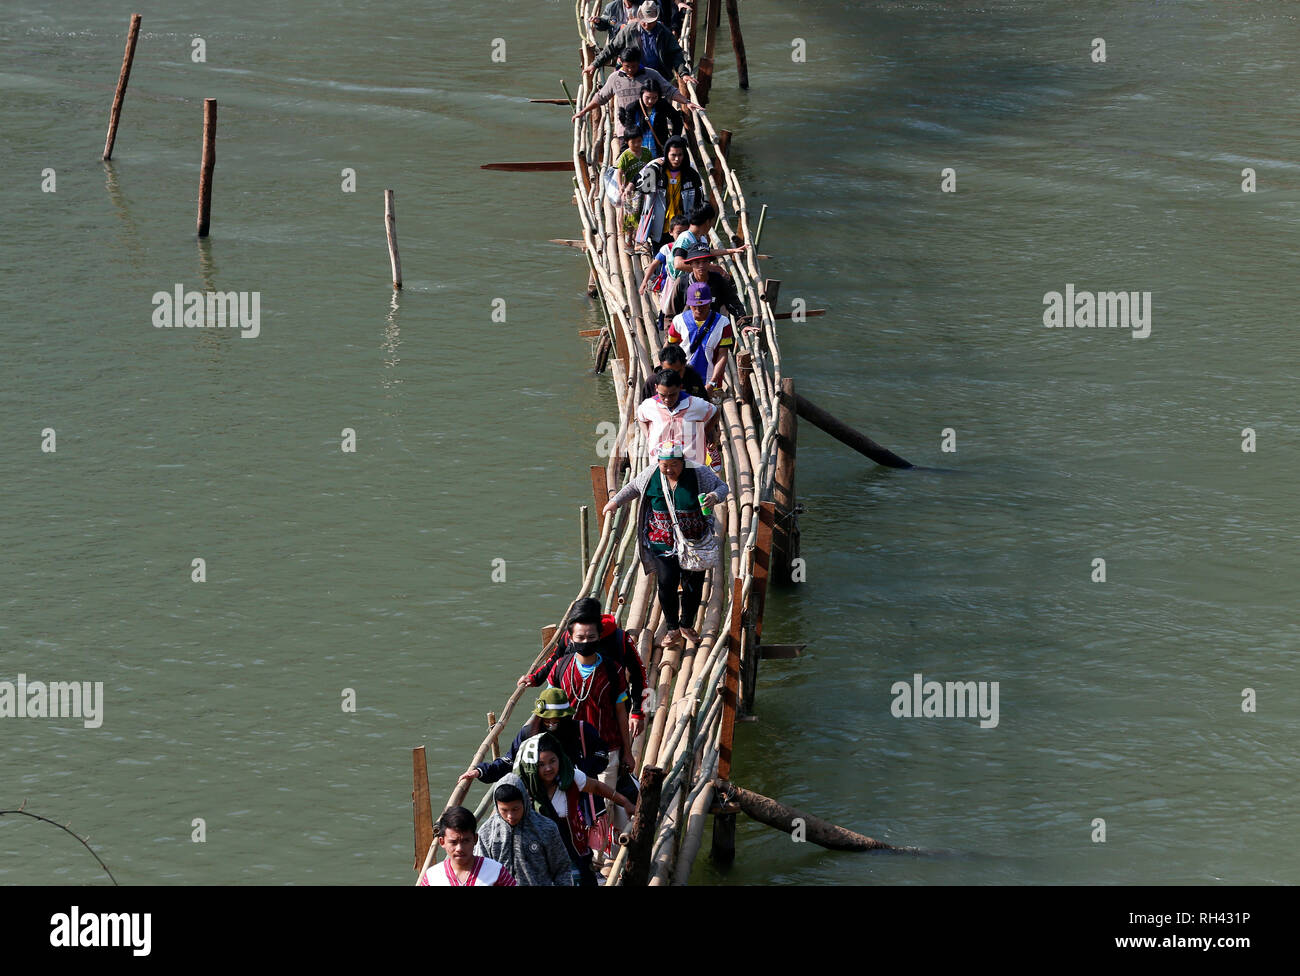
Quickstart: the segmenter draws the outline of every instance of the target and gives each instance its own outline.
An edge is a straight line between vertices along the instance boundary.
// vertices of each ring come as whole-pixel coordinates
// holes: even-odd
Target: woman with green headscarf
[[[525,784],[539,813],[556,823],[576,871],[578,884],[592,886],[597,884],[592,865],[590,830],[595,824],[588,804],[580,802],[582,793],[600,796],[618,805],[631,814],[636,809],[629,800],[593,777],[589,778],[577,768],[556,739],[547,732],[526,739],[519,750],[514,770]]]

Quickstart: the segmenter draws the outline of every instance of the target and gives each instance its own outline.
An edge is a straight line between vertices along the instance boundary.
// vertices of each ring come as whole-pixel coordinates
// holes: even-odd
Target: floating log
[[[914,465],[836,418],[828,412],[812,403],[805,398],[796,394],[794,400],[797,406],[798,415],[865,456],[883,466],[900,469],[912,469]]]
[[[545,99],[531,98],[528,102],[533,103],[561,105],[572,104],[566,99]]]
[[[796,830],[795,820],[801,821],[806,840],[827,849],[840,851],[901,850],[894,846],[857,833],[795,809],[763,795],[729,784],[718,782],[719,793],[738,803],[742,811],[750,818],[791,835]]]
[[[215,98],[205,98],[203,108],[204,117],[203,134],[203,142],[200,177],[197,222],[197,237],[204,238],[208,236],[210,223],[212,180],[215,163],[215,146],[217,115],[217,103]]]
[[[547,242],[555,244],[577,249],[585,249],[586,245],[584,241],[580,240],[564,239],[551,239]]]
[[[131,16],[123,60],[110,113],[110,120],[102,160],[107,161],[111,159],[122,108],[135,52],[142,16],[138,13]]]
[[[807,309],[802,312],[802,317],[815,317],[825,315],[826,309]],[[779,320],[790,320],[794,317],[792,312],[774,313],[774,319]]]
[[[434,838],[430,791],[427,771],[425,746],[413,747],[413,787],[412,796],[415,831],[415,847],[414,864],[416,871],[420,870],[426,852],[432,845]]]
[[[640,779],[640,791],[637,804],[626,834],[619,841],[628,847],[627,864],[623,874],[623,884],[629,886],[645,886],[649,880],[650,857],[656,830],[662,787],[664,779],[664,770],[656,765],[643,768]]]
[[[503,162],[482,164],[480,168],[484,170],[515,172],[549,172],[574,171],[574,163],[570,160],[561,160],[559,161],[535,161]]]
[[[726,7],[732,44],[736,60],[739,77],[739,87],[744,90],[749,89],[749,84],[746,53],[739,19],[738,4],[737,0],[726,0]]]
[[[400,289],[402,285],[402,278],[396,233],[396,226],[394,196],[393,190],[386,188],[384,197],[385,201],[385,222],[392,277],[392,284],[394,289]]]

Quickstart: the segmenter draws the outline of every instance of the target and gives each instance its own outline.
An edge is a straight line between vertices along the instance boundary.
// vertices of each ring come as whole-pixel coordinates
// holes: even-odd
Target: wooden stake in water
[[[141,22],[141,14],[133,14],[131,18],[125,50],[114,99],[111,109],[109,126],[102,160],[110,161],[122,107],[131,69]]]
[[[589,508],[585,505],[580,507],[580,541],[581,563],[580,571],[582,580],[585,580],[588,565],[590,561],[589,546]]]
[[[739,88],[747,90],[749,87],[746,52],[740,26],[737,0],[726,0],[726,9],[728,17],[731,39],[736,60],[739,77]]]
[[[400,261],[398,250],[393,190],[385,189],[385,222],[392,274],[393,289],[398,289],[402,288],[402,279]]]
[[[215,163],[215,144],[217,120],[217,101],[213,98],[205,98],[204,103],[203,145],[199,189],[197,224],[197,233],[200,238],[205,238],[209,235],[211,205],[212,180]]]

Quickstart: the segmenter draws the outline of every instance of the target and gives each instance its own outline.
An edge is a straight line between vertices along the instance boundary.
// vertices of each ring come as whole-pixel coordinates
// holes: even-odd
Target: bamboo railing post
[[[137,13],[131,16],[123,60],[110,113],[110,120],[102,160],[109,161],[112,155],[122,108],[132,65],[142,17]]]
[[[699,60],[697,72],[697,102],[707,107],[713,74],[717,27],[720,21],[721,7],[721,0],[707,0],[707,9],[705,15],[705,53]],[[697,5],[702,0],[696,0]]]
[[[197,233],[199,238],[205,238],[209,235],[211,206],[212,181],[215,162],[215,147],[217,116],[217,101],[213,98],[205,98],[203,106],[203,142],[200,177],[197,222]]]
[[[916,848],[899,848],[833,824],[764,796],[728,783],[725,792],[740,808],[750,818],[787,833],[793,833],[795,820],[800,821],[806,830],[806,840],[831,850],[850,851],[883,850],[900,850],[912,853],[924,853]]]
[[[499,736],[493,735],[490,749],[493,760],[500,759]],[[496,713],[491,711],[487,713],[488,727],[490,733],[497,723]]]
[[[739,87],[745,90],[749,88],[747,61],[743,38],[739,19],[738,4],[737,0],[726,0],[726,7],[732,44],[736,60],[739,77]]]
[[[392,287],[399,290],[402,286],[402,278],[396,231],[396,224],[394,198],[393,189],[385,189],[384,193],[385,207],[385,223],[392,277]]]

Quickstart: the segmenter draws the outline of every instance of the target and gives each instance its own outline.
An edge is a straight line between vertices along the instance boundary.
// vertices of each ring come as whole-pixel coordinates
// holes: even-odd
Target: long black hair
[[[665,170],[668,165],[667,159],[669,151],[675,147],[680,147],[683,152],[683,169],[693,168],[691,166],[689,147],[686,140],[681,135],[669,137],[664,144],[664,152]]]

